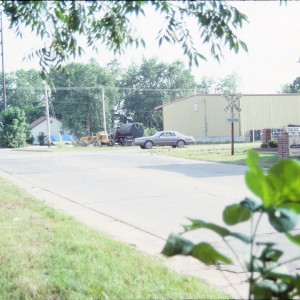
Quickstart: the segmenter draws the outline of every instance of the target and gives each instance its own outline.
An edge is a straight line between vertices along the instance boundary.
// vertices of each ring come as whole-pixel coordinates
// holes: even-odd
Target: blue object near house
[[[62,135],[52,135],[50,136],[51,140],[52,143],[59,142],[69,143],[73,143],[73,139],[71,135],[64,134]]]

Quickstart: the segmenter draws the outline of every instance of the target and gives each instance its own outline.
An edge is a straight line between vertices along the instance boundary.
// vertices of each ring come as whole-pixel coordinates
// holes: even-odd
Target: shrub
[[[277,148],[278,146],[278,142],[276,141],[271,140],[269,141],[268,142],[268,146],[271,148]]]
[[[30,136],[30,130],[29,130],[24,111],[18,108],[11,107],[1,112],[0,117],[0,125],[1,123],[0,132],[0,146],[3,147],[14,148],[25,147],[26,143]]]
[[[261,146],[261,148],[267,148],[268,146],[268,144],[264,143],[262,143]]]
[[[40,146],[46,145],[45,144],[45,136],[43,132],[38,135],[38,139]]]
[[[30,134],[31,135],[27,138],[26,143],[31,144],[29,145],[33,145],[34,139],[34,137]]]
[[[150,136],[156,133],[158,131],[154,128],[145,128],[144,131],[144,136]]]

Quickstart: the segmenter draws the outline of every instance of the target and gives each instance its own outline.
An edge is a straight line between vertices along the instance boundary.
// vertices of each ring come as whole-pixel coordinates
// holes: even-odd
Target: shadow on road
[[[140,166],[137,168],[145,169],[149,169],[177,173],[196,178],[220,177],[227,176],[243,176],[248,168],[244,166],[233,165],[229,165],[216,163],[203,163],[189,164],[172,164],[164,165],[144,166]]]

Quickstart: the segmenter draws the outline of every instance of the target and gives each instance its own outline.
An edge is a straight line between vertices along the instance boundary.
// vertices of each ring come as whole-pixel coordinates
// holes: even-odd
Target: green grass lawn
[[[220,163],[224,163],[240,165],[246,165],[247,153],[249,149],[260,147],[258,143],[238,143],[234,145],[234,155],[231,155],[231,144],[200,144],[187,146],[181,149],[175,148],[165,147],[157,148],[150,150],[154,153],[158,154],[171,156],[175,157],[192,159],[197,160],[208,161]],[[279,160],[277,153],[260,153],[260,163],[262,167],[267,168],[271,167],[275,163]]]
[[[227,296],[202,283],[198,279],[188,276],[180,275],[168,269],[162,265],[160,259],[148,256],[137,251],[131,247],[111,239],[107,236],[82,224],[74,219],[52,209],[0,178],[0,258],[1,262],[0,277],[0,299],[123,299],[223,299]]]

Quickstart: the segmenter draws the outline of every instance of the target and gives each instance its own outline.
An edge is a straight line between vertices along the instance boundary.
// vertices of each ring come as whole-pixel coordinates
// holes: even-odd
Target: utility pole
[[[45,88],[45,102],[46,110],[47,126],[47,139],[48,147],[51,147],[50,129],[50,122],[49,111],[48,94],[48,86],[46,82],[46,81],[44,82]]]
[[[3,29],[2,14],[2,10],[0,13],[0,29],[1,35],[0,33],[1,43],[1,48],[2,66],[2,92],[3,96],[4,108],[5,110],[7,108],[6,91],[5,75],[4,68],[4,57],[3,42],[4,44],[3,37]]]
[[[106,125],[106,118],[105,109],[106,111],[105,106],[105,100],[104,87],[102,87],[102,105],[103,121],[103,125],[105,134],[107,132]]]
[[[204,126],[205,134],[206,139],[207,137],[208,130],[207,117],[207,108],[206,110],[207,106],[206,108],[207,102],[206,104],[206,99],[204,99],[203,102],[204,102],[204,106],[205,120]]]

